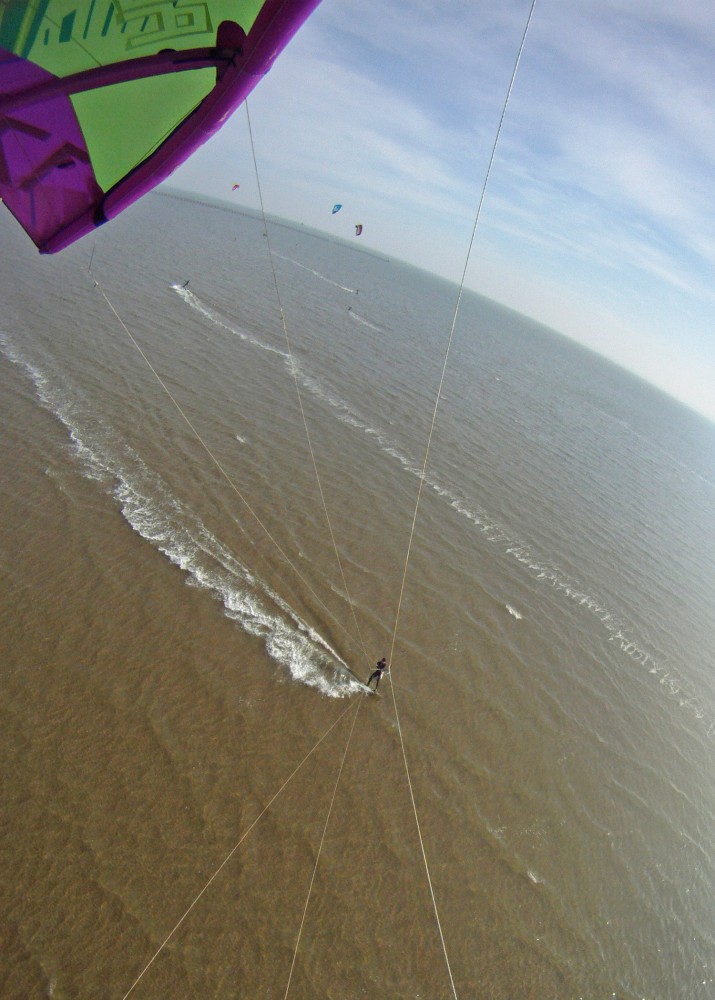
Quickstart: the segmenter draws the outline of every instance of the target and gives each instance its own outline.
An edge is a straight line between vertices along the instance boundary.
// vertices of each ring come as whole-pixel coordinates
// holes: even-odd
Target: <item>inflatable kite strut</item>
[[[43,254],[57,252],[112,218],[168,176],[229,119],[321,0],[114,0],[6,0],[0,4],[0,197]]]

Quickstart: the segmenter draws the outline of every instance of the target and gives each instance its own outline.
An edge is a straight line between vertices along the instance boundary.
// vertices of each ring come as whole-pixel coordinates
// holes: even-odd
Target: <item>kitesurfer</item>
[[[366,686],[369,687],[374,677],[376,679],[375,690],[377,690],[382,673],[387,669],[386,658],[382,657],[376,664],[376,668],[370,676]]]

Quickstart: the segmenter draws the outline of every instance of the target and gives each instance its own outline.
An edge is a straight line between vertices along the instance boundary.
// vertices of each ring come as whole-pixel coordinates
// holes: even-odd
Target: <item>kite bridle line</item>
[[[506,113],[531,23],[537,0],[532,0],[525,27],[502,110],[480,196],[466,256],[446,346],[442,368],[433,411],[417,493],[413,517],[404,564],[390,649],[390,670],[393,669],[393,661],[401,610],[405,591],[410,559],[426,474],[431,448],[432,439],[442,395],[443,386],[465,284],[466,276],[469,265],[489,181]],[[456,988],[443,932],[428,862],[418,814],[417,805],[408,763],[403,733],[399,715],[395,690],[395,684],[391,684],[393,706],[399,737],[406,777],[421,849],[425,871],[429,887],[434,913],[438,928],[445,961],[449,976],[453,997],[458,1000]],[[260,519],[225,472],[220,464],[193,426],[160,377],[153,368],[139,346],[123,323],[106,296],[105,292],[100,288],[108,304],[117,317],[131,339],[182,416],[221,472],[262,527],[277,546],[282,555],[287,559],[283,551],[264,526]],[[287,999],[303,926],[305,919],[319,859],[343,768],[345,760],[360,706],[358,706],[344,751],[325,823],[318,853],[305,904],[291,969],[285,994]],[[124,1000],[129,994],[182,923],[188,914],[237,849],[249,831],[247,831],[201,891],[147,965],[125,996]],[[301,410],[316,475],[320,486],[320,481],[301,401]],[[286,338],[290,349],[290,342],[285,324],[283,309],[279,299],[279,308]],[[330,525],[328,514],[323,495],[322,486],[320,488],[326,516]],[[277,282],[273,265],[272,254],[270,254],[273,273],[277,291]],[[282,789],[284,785],[266,807],[266,811]],[[261,195],[261,209],[265,224],[265,215],[263,211],[263,204]],[[337,547],[334,542],[336,554],[340,563]],[[332,527],[330,527],[331,539],[333,536]],[[253,138],[251,134],[251,144],[253,150]],[[302,761],[294,773],[302,766]],[[304,578],[298,573],[299,577],[305,582]],[[339,718],[346,714],[347,708]],[[300,393],[298,389],[298,397],[300,400]],[[260,815],[254,823],[259,821]],[[342,564],[340,564],[341,571],[342,575]],[[338,719],[333,725],[337,725]],[[293,371],[296,366],[292,365]]]
[[[537,0],[532,0],[501,113],[480,195],[463,268],[449,333],[426,446],[422,470],[420,475],[410,535],[405,559],[391,644],[389,663],[392,672],[397,634],[414,536],[431,448],[432,439],[442,395],[444,381],[463,293],[465,282],[488,185],[502,129]],[[416,825],[436,921],[454,999],[458,999],[427,859],[407,757],[395,690],[395,684],[390,684],[393,706]]]
[[[153,365],[143,349],[134,336],[109,298],[105,290],[92,272],[90,272],[94,284],[129,339],[179,414],[226,482],[243,504],[248,512],[282,558],[293,571],[325,613],[352,642],[353,638],[318,595],[304,575],[292,560],[239,488],[199,432]]]
[[[308,425],[297,375],[297,366],[294,358],[279,287],[265,210],[248,104],[246,99],[245,104],[247,121],[263,226],[263,230],[265,234],[274,287],[282,328],[290,362],[289,366],[291,371],[307,444],[334,553],[337,561],[342,582],[348,601],[353,622],[366,663],[370,662],[362,637],[352,597],[345,575],[330,517]]]

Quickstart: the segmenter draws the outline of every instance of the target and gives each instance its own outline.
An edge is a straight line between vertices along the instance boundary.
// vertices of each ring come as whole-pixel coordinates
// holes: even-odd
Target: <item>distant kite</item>
[[[335,204],[332,209],[332,213],[330,214],[334,214],[337,213],[342,208],[342,204]]]
[[[234,191],[240,188],[240,184],[236,183],[235,182],[232,186],[231,190]]]
[[[355,234],[356,236],[360,236],[362,234],[363,228],[362,224],[356,224],[355,227]]]

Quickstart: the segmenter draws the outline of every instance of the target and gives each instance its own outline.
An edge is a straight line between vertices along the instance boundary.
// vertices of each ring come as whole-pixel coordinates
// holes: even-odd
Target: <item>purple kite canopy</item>
[[[320,0],[167,0],[149,0],[138,8],[120,0],[46,0],[40,6],[29,0],[0,5],[0,197],[43,254],[57,252],[118,214],[168,176],[223,125],[259,81]]]

